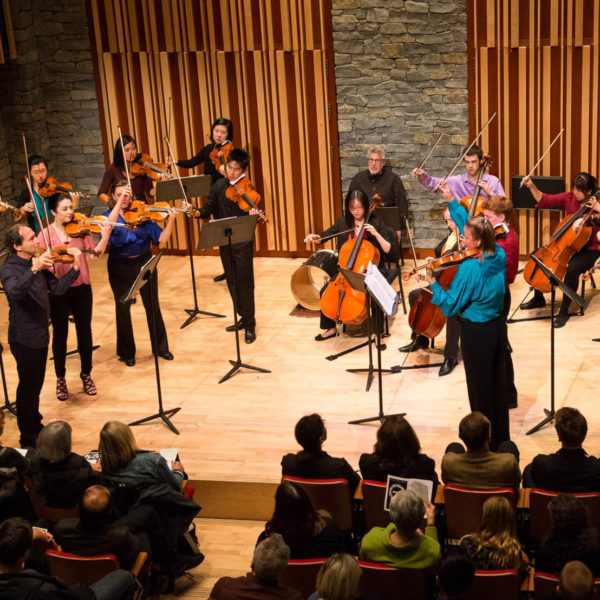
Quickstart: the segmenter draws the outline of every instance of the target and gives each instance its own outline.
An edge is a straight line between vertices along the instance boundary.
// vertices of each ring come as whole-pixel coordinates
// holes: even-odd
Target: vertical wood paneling
[[[332,49],[329,0],[136,0],[87,0],[99,83],[106,158],[112,161],[112,149],[118,137],[117,126],[137,139],[139,149],[164,163],[169,97],[173,98],[171,145],[177,158],[189,158],[209,141],[211,122],[221,115],[232,119],[235,131],[234,144],[247,148],[251,155],[249,175],[262,196],[270,222],[257,230],[257,252],[264,255],[305,255],[309,253],[302,241],[307,231],[325,229],[335,218],[339,195],[339,165],[330,159],[330,146],[337,156],[337,137],[332,135],[336,123],[330,122],[328,106],[335,106],[333,72],[326,76],[325,62]],[[182,250],[187,247],[183,218],[178,219],[170,247]]]

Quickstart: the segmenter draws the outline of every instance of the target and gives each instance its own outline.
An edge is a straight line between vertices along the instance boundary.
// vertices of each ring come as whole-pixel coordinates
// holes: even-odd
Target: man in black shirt
[[[58,280],[49,270],[54,263],[49,251],[44,252],[34,263],[32,259],[39,249],[36,235],[30,227],[15,224],[7,232],[5,244],[11,254],[0,269],[0,276],[9,304],[9,323],[8,338],[12,354],[16,360],[19,379],[16,396],[17,421],[20,432],[21,447],[33,446],[42,427],[42,416],[39,412],[39,397],[44,380],[49,341],[48,325],[50,316],[49,293],[63,295],[79,275],[81,251],[76,248],[69,248],[67,252],[74,257],[73,268]]]

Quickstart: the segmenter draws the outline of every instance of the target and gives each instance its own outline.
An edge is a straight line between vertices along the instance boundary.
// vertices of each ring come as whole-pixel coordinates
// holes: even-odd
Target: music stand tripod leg
[[[6,410],[10,412],[16,416],[16,402],[10,402],[8,394],[7,386],[4,367],[2,353],[3,355],[3,347],[0,343],[0,371],[5,401],[4,405],[0,407],[0,410]]]

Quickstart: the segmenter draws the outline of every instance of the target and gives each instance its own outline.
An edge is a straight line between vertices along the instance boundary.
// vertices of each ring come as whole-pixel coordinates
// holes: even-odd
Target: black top
[[[201,149],[195,156],[190,159],[177,161],[177,166],[188,169],[193,168],[204,162],[204,175],[210,175],[212,184],[223,178],[223,176],[220,171],[219,172],[210,158],[210,152],[214,149],[215,145],[214,143],[210,143]]]
[[[559,492],[577,492],[600,491],[600,459],[588,455],[584,449],[560,449],[556,453],[547,455],[536,455],[531,464],[531,477],[534,487]]]
[[[96,596],[88,586],[74,586],[66,587],[56,579],[42,574],[30,569],[27,569],[19,573],[0,574],[0,597],[5,600],[95,600]]]
[[[360,471],[363,479],[386,482],[388,474],[406,478],[412,478],[430,480],[435,484],[439,483],[438,475],[435,470],[435,461],[422,452],[418,454],[414,465],[407,465],[385,460],[375,454],[369,454],[365,453],[360,456],[359,463]]]
[[[382,200],[383,206],[397,206],[404,217],[408,216],[408,204],[405,190],[402,182],[399,176],[394,173],[390,166],[386,165],[378,174],[372,176],[368,169],[359,172],[352,178],[349,188],[349,192],[358,189],[364,192],[368,197],[371,202],[375,194],[379,194]]]
[[[282,470],[282,475],[296,477],[320,479],[334,479],[341,478],[348,480],[352,495],[361,479],[344,458],[337,458],[329,456],[326,452],[322,451],[315,453],[310,453],[303,450],[295,454],[288,454],[283,457],[281,462]]]
[[[582,533],[582,540],[572,540],[562,543],[550,540],[543,543],[536,554],[535,568],[536,572],[545,572],[559,575],[564,565],[568,562],[575,560],[583,562],[591,571],[594,577],[600,577],[600,549],[595,541],[588,536]]]
[[[45,348],[49,343],[49,335],[48,326],[50,315],[49,293],[56,295],[63,295],[75,281],[79,275],[79,271],[73,267],[66,275],[58,279],[46,269],[33,273],[31,269],[32,262],[12,253],[0,268],[0,276],[9,304],[9,326],[8,337],[9,343],[17,343],[29,348],[36,349]]]

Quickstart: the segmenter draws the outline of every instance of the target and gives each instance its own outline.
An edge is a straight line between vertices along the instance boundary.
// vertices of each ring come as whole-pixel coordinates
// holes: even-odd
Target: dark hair
[[[594,597],[594,578],[590,569],[581,561],[574,560],[568,562],[561,570],[559,578],[559,595],[562,600],[592,600]]]
[[[346,223],[348,227],[354,227],[354,218],[350,210],[350,205],[351,201],[355,200],[359,200],[361,203],[365,212],[365,219],[368,213],[369,205],[369,200],[366,194],[361,190],[358,189],[354,190],[349,190],[346,196],[344,203],[344,215]]]
[[[123,179],[121,179],[114,181],[111,185],[110,190],[110,194],[113,195],[115,191],[118,187],[123,187],[129,185],[127,180]]]
[[[574,188],[580,191],[585,194],[587,191],[591,194],[595,192],[597,188],[597,182],[595,177],[590,174],[586,172],[580,172],[574,176],[571,186],[572,190]]]
[[[319,414],[311,414],[301,418],[296,425],[295,430],[295,437],[297,441],[303,448],[306,452],[315,453],[319,451],[321,447],[320,439],[325,429],[323,420]]]
[[[495,252],[496,240],[493,227],[489,221],[483,216],[469,218],[465,226],[469,228],[474,239],[481,242],[480,251],[484,254],[492,254]]]
[[[21,230],[22,228],[26,228],[29,226],[18,224],[13,224],[7,231],[5,237],[5,245],[8,249],[11,254],[16,254],[17,250],[15,248],[16,245],[22,245],[24,240]]]
[[[477,155],[477,156],[480,161],[483,160],[484,154],[482,148],[476,145],[473,145],[468,151],[466,146],[463,151],[464,152],[466,151],[465,157],[468,156],[472,156]]]
[[[438,583],[446,598],[450,600],[456,598],[460,598],[470,587],[474,579],[475,573],[475,566],[473,562],[465,556],[461,554],[449,554],[441,563],[439,572]]]
[[[28,162],[29,169],[39,164],[44,164],[47,168],[48,164],[46,158],[41,155],[37,154],[34,154],[30,156],[29,155]]]
[[[239,148],[233,148],[228,156],[228,162],[234,161],[238,163],[243,170],[247,168],[249,164],[250,156],[248,152],[243,149]]]
[[[459,426],[459,437],[465,444],[469,450],[477,450],[482,448],[489,439],[490,435],[490,423],[483,413],[478,411],[474,411],[461,419]]]
[[[306,492],[299,485],[285,480],[278,486],[275,496],[275,508],[271,520],[266,524],[267,534],[280,533],[290,547],[304,544],[308,542],[314,537],[315,527],[319,517],[314,509]]]
[[[397,465],[404,469],[410,469],[415,466],[421,447],[417,436],[414,430],[410,424],[403,416],[397,415],[393,415],[384,420],[377,432],[377,441],[374,448],[374,454],[378,456],[383,462],[392,465]]]
[[[53,194],[48,200],[48,209],[55,212],[59,204],[63,200],[71,200],[71,197],[67,194],[62,193],[58,194]]]
[[[0,525],[0,564],[7,565],[13,565],[27,553],[31,546],[33,538],[32,528],[29,522],[22,518],[18,517],[15,517],[4,520]]]
[[[233,140],[233,124],[231,120],[223,117],[219,117],[212,123],[211,128],[210,139],[214,144],[213,133],[215,126],[223,126],[227,127],[228,132],[227,137],[230,142],[234,141]]]
[[[568,447],[574,447],[581,446],[587,434],[587,422],[584,416],[577,409],[569,407],[562,407],[556,412],[555,419],[555,426],[559,440]]]
[[[113,158],[113,162],[121,171],[125,171],[125,166],[122,147],[121,144],[121,139],[119,138],[116,142],[114,147]],[[137,145],[134,138],[129,135],[122,135],[123,145],[125,146],[131,142]]]

